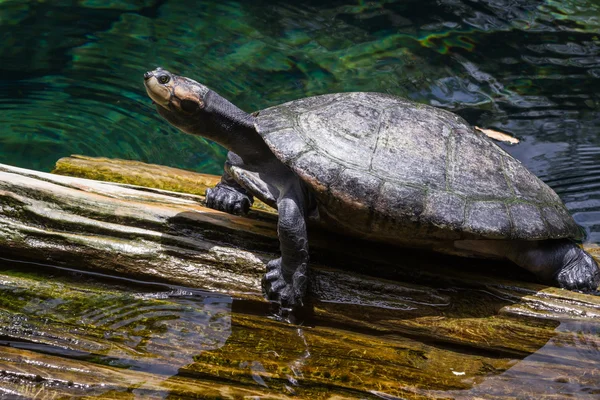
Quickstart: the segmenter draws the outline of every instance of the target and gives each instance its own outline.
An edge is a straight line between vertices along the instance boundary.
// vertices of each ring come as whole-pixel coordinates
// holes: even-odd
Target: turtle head
[[[198,120],[202,120],[202,114],[207,105],[206,97],[210,90],[205,86],[191,79],[179,76],[159,67],[153,71],[149,71],[144,74],[144,82],[147,93],[156,105],[158,113],[175,126],[189,133],[196,134],[203,134],[200,132],[190,131],[191,126],[198,126]]]
[[[153,71],[149,71],[144,74],[144,83],[148,95],[156,105],[156,109],[160,115],[176,127],[187,133],[202,136],[214,140],[215,131],[211,124],[212,113],[209,106],[211,102],[208,98],[210,93],[214,93],[209,88],[191,79],[176,75],[162,68],[158,68]]]
[[[239,155],[246,154],[248,159],[259,153],[263,154],[267,152],[265,143],[257,133],[254,126],[254,117],[235,106],[227,100],[205,86],[191,79],[173,74],[161,68],[144,73],[144,82],[147,93],[156,105],[158,113],[175,127],[187,133],[201,136],[214,141]]]

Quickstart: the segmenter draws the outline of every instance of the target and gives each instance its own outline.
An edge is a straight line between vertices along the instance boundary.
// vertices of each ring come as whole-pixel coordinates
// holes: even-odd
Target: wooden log
[[[60,175],[85,178],[96,180],[135,185],[191,194],[204,195],[207,189],[216,185],[221,179],[217,176],[192,172],[174,168],[149,164],[141,162],[116,159],[85,157],[78,154],[58,160],[52,173]]]
[[[176,192],[204,196],[207,188],[213,187],[220,181],[220,177],[163,166],[128,160],[89,157],[80,155],[73,155],[58,160],[52,173],[60,175],[110,182],[127,184]],[[273,214],[277,212],[259,200],[255,200],[254,209],[262,210]]]
[[[45,397],[92,395],[102,398],[118,398],[134,388],[136,395],[146,398],[163,398],[167,393],[173,396],[224,397],[263,396],[267,398],[285,398],[293,394],[305,398],[372,398],[372,392],[405,398],[467,398],[484,390],[492,390],[500,398],[516,398],[524,387],[537,399],[542,382],[568,378],[565,383],[592,386],[598,382],[594,361],[581,356],[594,351],[600,343],[594,329],[593,318],[565,320],[561,325],[552,320],[494,315],[471,305],[491,300],[480,292],[476,297],[454,294],[451,300],[460,311],[451,311],[445,306],[435,316],[428,310],[404,311],[405,322],[392,309],[385,313],[365,313],[370,307],[340,311],[370,320],[371,330],[356,332],[350,324],[339,325],[325,314],[318,318],[314,326],[301,328],[265,318],[258,309],[242,302],[241,309],[228,297],[185,289],[174,290],[164,285],[145,285],[122,279],[108,281],[102,276],[88,277],[54,269],[52,282],[44,278],[52,268],[42,272],[39,268],[24,276],[24,269],[2,272],[0,333],[4,347],[0,347],[0,392]],[[471,304],[470,316],[465,317],[460,301]],[[532,371],[540,382],[535,393]],[[535,352],[534,356],[516,365],[516,361]],[[523,371],[523,380],[515,373],[517,368]]]
[[[552,354],[521,365],[525,374],[534,370],[556,380],[570,372],[568,383],[600,387],[600,377],[590,372],[594,359],[582,359],[580,349],[598,349],[598,339],[593,328],[576,333],[559,326],[597,326],[600,316],[599,297],[542,286],[526,280],[527,275],[503,263],[443,257],[356,241],[311,229],[312,263],[310,287],[315,314],[302,329],[268,319],[259,286],[265,263],[277,255],[278,244],[273,213],[253,209],[248,217],[233,216],[204,208],[201,195],[167,191],[160,178],[177,181],[178,171],[139,164],[134,168],[124,161],[76,158],[60,162],[86,164],[81,170],[112,171],[121,175],[115,183],[56,175],[0,165],[0,253],[5,268],[19,273],[1,273],[0,334],[12,348],[1,347],[0,374],[5,390],[23,395],[74,396],[84,393],[117,398],[133,388],[146,397],[213,396],[284,398],[294,394],[308,398],[380,398],[388,395],[410,399],[480,396],[477,387],[486,388],[498,398],[515,398],[515,388],[527,387],[535,398],[553,398],[551,394],[510,374],[516,362],[544,349]],[[61,279],[58,272],[41,272],[42,264],[127,277],[167,285],[142,292],[139,282],[127,281],[113,285],[88,284],[82,279]],[[235,297],[225,319],[187,299],[193,291],[194,287]],[[143,168],[144,183],[156,188],[134,186],[135,174]],[[209,315],[217,325],[202,325],[196,317]],[[190,185],[200,186],[194,173],[184,172]],[[225,325],[226,334],[221,342],[217,331]],[[206,177],[206,187],[219,179]],[[32,270],[40,276],[22,276]]]

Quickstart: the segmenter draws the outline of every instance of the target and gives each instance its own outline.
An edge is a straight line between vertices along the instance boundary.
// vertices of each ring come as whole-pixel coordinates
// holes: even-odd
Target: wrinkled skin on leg
[[[541,241],[523,249],[515,248],[507,254],[509,259],[534,273],[543,281],[569,290],[592,291],[597,290],[600,280],[600,269],[595,260],[581,248],[569,240]]]
[[[299,178],[280,162],[272,160],[263,164],[247,166],[235,154],[229,153],[226,167],[233,165],[238,168],[250,169],[259,173],[252,176],[268,179],[268,184],[253,186],[269,188],[269,193],[256,193],[257,197],[277,199],[278,219],[278,234],[280,242],[281,257],[267,263],[267,271],[262,281],[263,293],[279,308],[276,312],[278,316],[291,321],[295,321],[295,315],[305,304],[308,281],[308,270],[309,254],[306,223],[308,200],[308,192]],[[214,188],[207,190],[206,203],[208,207],[234,214],[246,214],[254,198],[243,185],[225,171],[220,183]]]
[[[477,253],[507,258],[516,264],[536,275],[541,282],[571,290],[590,291],[596,291],[600,283],[600,268],[594,259],[573,241],[566,239],[560,240],[525,241],[479,240],[467,240],[454,242],[457,248],[469,250]]]
[[[249,209],[253,202],[254,198],[225,171],[221,179],[221,182],[214,187],[206,190],[206,206],[213,209],[239,215],[248,213]]]
[[[282,257],[269,262],[267,266],[267,272],[263,280],[263,290],[268,298],[280,304],[282,316],[293,315],[295,311],[304,305],[308,282],[308,260],[309,260],[304,198],[301,185],[297,181],[291,183],[289,187],[283,192],[278,201],[278,210],[279,214],[278,225],[278,232]]]

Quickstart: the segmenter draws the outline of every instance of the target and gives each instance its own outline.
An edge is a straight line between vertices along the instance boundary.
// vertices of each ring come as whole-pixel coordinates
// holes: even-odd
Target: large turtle
[[[555,192],[489,139],[451,112],[380,93],[339,93],[300,99],[251,114],[246,113],[202,84],[159,68],[144,75],[147,93],[156,104],[159,114],[183,131],[213,140],[229,150],[222,181],[205,195],[208,207],[232,213],[247,213],[254,196],[278,209],[278,229],[281,257],[268,263],[263,284],[267,297],[280,303],[284,311],[302,305],[307,285],[308,246],[306,228],[307,219],[316,219],[330,229],[367,239],[467,256],[503,257],[536,274],[540,280],[566,288],[583,290],[596,289],[600,281],[600,271],[596,262],[573,241],[581,238],[582,233]]]

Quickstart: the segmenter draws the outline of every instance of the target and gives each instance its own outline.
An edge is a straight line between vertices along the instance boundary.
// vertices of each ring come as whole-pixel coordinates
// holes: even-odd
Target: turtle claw
[[[278,279],[272,282],[271,282],[269,291],[273,294],[277,294],[279,296],[272,296],[275,297],[281,297],[283,293],[284,295],[284,290],[287,286],[283,279]]]
[[[280,318],[294,322],[296,311],[304,306],[303,302],[306,292],[307,282],[305,274],[306,268],[306,264],[302,264],[299,268],[292,268],[286,269],[295,271],[291,277],[286,278],[282,272],[282,259],[278,258],[269,262],[266,267],[268,272],[264,275],[262,282],[262,287],[264,296],[274,304],[278,310],[274,313]]]
[[[593,258],[578,247],[575,247],[574,254],[571,260],[564,265],[555,275],[555,279],[560,287],[571,290],[587,291],[596,291],[600,282],[600,270],[598,265]]]
[[[225,184],[219,183],[213,188],[206,190],[206,206],[217,210],[239,215],[248,213],[252,201],[249,196],[236,190]]]
[[[597,290],[600,282],[600,270],[596,267],[593,268],[585,266],[578,266],[571,269],[564,269],[559,272],[556,277],[559,286],[566,289],[584,291],[584,292]]]
[[[268,263],[266,267],[267,271],[265,275],[265,279],[272,281],[276,280],[281,274],[279,267],[275,265],[272,261]]]

